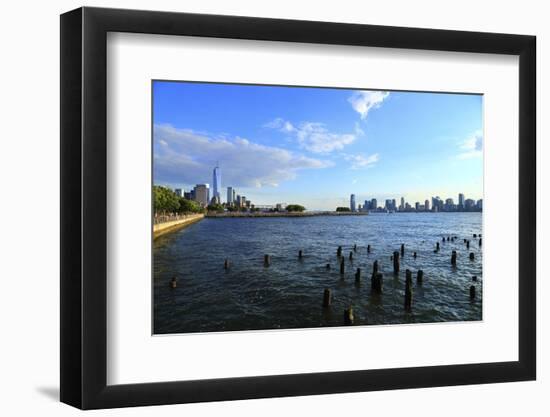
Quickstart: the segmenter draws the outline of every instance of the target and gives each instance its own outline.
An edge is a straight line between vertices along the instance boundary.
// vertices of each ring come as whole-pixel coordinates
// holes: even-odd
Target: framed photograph
[[[85,409],[534,380],[536,375],[535,37],[529,36],[227,16],[93,8],[83,8],[61,15],[61,401]]]

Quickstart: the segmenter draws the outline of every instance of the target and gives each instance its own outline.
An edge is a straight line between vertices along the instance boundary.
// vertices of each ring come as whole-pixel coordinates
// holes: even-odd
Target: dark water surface
[[[182,230],[158,238],[154,243],[154,334],[264,329],[299,328],[343,325],[343,309],[353,306],[356,325],[469,321],[482,319],[482,249],[472,235],[482,233],[482,213],[397,213],[362,216],[326,216],[299,218],[207,218]],[[382,295],[371,294],[370,279],[374,260],[378,260],[380,270],[384,275]],[[413,273],[413,307],[409,314],[404,309],[405,271],[408,267]],[[390,256],[401,244],[405,242],[405,254],[398,277],[394,275]],[[330,288],[333,295],[332,305],[328,310],[322,307],[324,288]],[[341,276],[336,251],[340,244],[343,248],[346,270]],[[451,250],[458,251],[457,268],[450,267]],[[423,285],[416,284],[416,272],[419,268],[424,271]],[[263,267],[263,254],[272,255],[271,267]],[[361,268],[361,283],[357,287],[354,276],[357,268]],[[472,301],[469,296],[469,286],[476,285],[476,298]],[[442,236],[458,236],[454,242],[441,242]],[[177,288],[171,289],[169,283],[174,275],[178,278]],[[347,258],[355,243],[357,247],[353,262]],[[231,263],[230,270],[224,270],[224,261],[227,257]],[[463,238],[470,238],[470,250],[466,249]],[[440,253],[434,253],[435,244],[440,241]],[[475,261],[468,259],[469,252],[475,252]],[[303,260],[297,259],[300,248],[304,253]],[[472,282],[472,275],[478,275],[478,283]],[[367,244],[372,246],[371,254],[367,254]],[[331,263],[331,271],[326,270],[326,263]],[[417,259],[412,258],[413,251],[417,251]]]

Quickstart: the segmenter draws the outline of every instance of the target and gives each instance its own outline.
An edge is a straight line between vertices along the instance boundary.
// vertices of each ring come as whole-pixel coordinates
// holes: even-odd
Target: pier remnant
[[[349,260],[352,261],[353,261],[353,253],[354,252],[350,251],[349,256]]]
[[[378,293],[382,293],[383,287],[383,274],[379,272],[377,272],[372,274],[371,281],[371,290],[374,292]]]
[[[326,266],[326,270],[330,270],[331,268],[331,267],[330,263],[327,263]]]
[[[473,238],[477,238],[477,234],[475,232],[473,235]]]
[[[345,266],[344,259],[342,259],[340,263],[340,274],[342,274],[342,276],[345,272]]]
[[[354,318],[353,309],[351,305],[349,308],[344,310],[344,324],[347,325],[352,325],[354,322]]]
[[[401,254],[402,258],[403,257],[405,252],[405,245],[403,244],[401,244],[401,250],[400,248]]]
[[[398,251],[394,251],[393,256],[393,268],[394,274],[398,274],[400,269],[399,253]]]
[[[475,254],[472,252],[470,252],[469,257],[469,258],[472,262],[475,258]]]
[[[457,258],[457,254],[456,250],[454,250],[452,251],[451,260],[451,264],[452,266],[456,266]]]
[[[440,246],[439,242],[436,242],[436,252],[439,252],[440,248]]]
[[[332,300],[331,291],[329,288],[325,288],[324,290],[323,299],[323,307],[326,308],[330,307]]]
[[[417,257],[417,252],[413,252],[413,258],[416,259]]]
[[[354,244],[353,247],[353,251],[355,251],[356,253],[357,249],[357,244]]]
[[[412,290],[412,275],[411,273],[408,269],[406,272],[406,282],[404,298],[404,307],[407,312],[410,312],[412,308],[413,291]]]
[[[477,282],[478,281],[478,277],[477,276],[473,276],[472,279],[473,282]]]
[[[418,270],[417,273],[417,283],[421,285],[423,282],[423,274],[424,276],[423,270]]]
[[[228,259],[225,259],[224,262],[224,268],[225,270],[229,269],[230,264]]]
[[[303,258],[303,251],[301,250],[299,250],[298,254],[298,258],[301,259]]]
[[[340,257],[341,257],[342,253],[342,247],[340,246],[338,246],[337,251],[337,256]]]
[[[378,260],[375,260],[373,264],[373,274],[377,273],[379,268],[377,267],[379,267],[378,262]]]
[[[469,291],[470,298],[471,300],[475,299],[476,295],[476,289],[475,285],[471,285]]]
[[[482,245],[482,238],[479,238],[479,243],[478,241],[480,248]]]
[[[177,286],[177,278],[175,276],[171,279],[170,283],[170,287],[173,289],[175,289]]]
[[[466,248],[469,249],[470,247],[470,240],[467,240],[466,243]]]
[[[264,257],[264,265],[265,267],[269,267],[271,264],[271,256],[267,254],[265,254]]]
[[[367,246],[367,253],[370,253],[371,251],[371,246],[369,243]]]
[[[361,276],[361,269],[359,268],[357,268],[355,275],[355,282],[356,284],[360,284]]]

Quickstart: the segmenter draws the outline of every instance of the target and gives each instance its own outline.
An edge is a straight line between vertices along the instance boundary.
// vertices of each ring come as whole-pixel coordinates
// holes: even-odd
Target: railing
[[[191,213],[181,214],[173,213],[170,213],[166,214],[156,214],[154,217],[154,223],[155,225],[174,221],[183,220],[197,215],[199,213]]]

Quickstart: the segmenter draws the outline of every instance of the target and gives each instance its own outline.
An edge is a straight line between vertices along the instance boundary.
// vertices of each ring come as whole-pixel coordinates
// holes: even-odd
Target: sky
[[[458,200],[458,192],[476,200],[483,197],[483,99],[482,95],[297,87],[153,81],[153,180],[155,184],[189,191],[195,184],[204,183],[212,184],[212,170],[218,163],[222,174],[222,201],[225,201],[226,187],[231,186],[258,206],[280,203],[304,205],[308,210],[333,210],[338,206],[348,206],[351,193],[355,194],[358,204],[376,197],[380,206],[386,198],[404,199],[412,205],[435,196]]]

